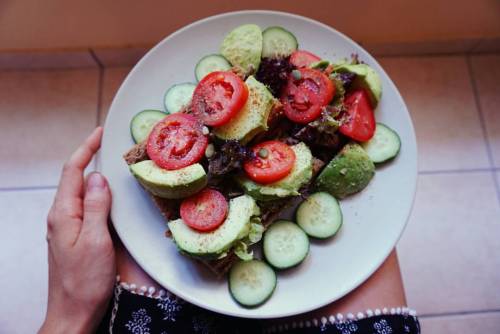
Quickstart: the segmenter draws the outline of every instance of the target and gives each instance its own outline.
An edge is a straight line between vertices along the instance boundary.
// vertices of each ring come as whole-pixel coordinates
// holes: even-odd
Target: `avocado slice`
[[[207,176],[202,166],[198,163],[176,170],[168,170],[160,168],[151,160],[145,160],[129,166],[130,170],[144,188],[153,194],[159,197],[170,199],[182,198],[187,197],[196,193],[205,187],[207,183]]]
[[[334,67],[336,72],[347,72],[356,74],[356,78],[353,83],[352,86],[366,89],[369,94],[371,104],[374,109],[377,105],[381,98],[382,92],[382,85],[380,77],[376,71],[366,64],[342,64]]]
[[[360,145],[353,142],[344,146],[342,150],[335,156],[323,170],[317,178],[315,182],[315,187],[321,191],[326,191],[338,198],[343,198],[349,195],[360,191],[366,187],[376,172],[374,164]]]
[[[168,226],[175,242],[180,250],[185,253],[195,257],[207,259],[220,257],[223,253],[227,251],[236,243],[240,240],[248,236],[250,230],[251,218],[260,214],[260,210],[253,198],[247,195],[243,195],[229,200],[229,207],[227,216],[224,222],[216,229],[210,232],[199,232],[191,228],[184,223],[182,219],[179,219],[168,222]]]
[[[239,140],[244,144],[251,140],[257,134],[268,129],[267,123],[269,115],[274,105],[274,98],[266,86],[258,81],[253,76],[249,76],[245,82],[248,88],[249,93],[247,101],[245,105],[227,124],[214,128],[213,133],[218,137],[224,140],[234,139]]]
[[[234,66],[239,68],[243,73],[248,74],[256,72],[260,64],[263,44],[262,32],[259,26],[252,24],[245,24],[234,29],[227,34],[220,48],[220,53]]]
[[[300,195],[299,190],[303,185],[310,181],[312,174],[312,155],[307,145],[301,142],[291,147],[295,153],[296,159],[295,163],[289,175],[282,179],[273,183],[264,185],[256,183],[244,175],[240,175],[236,177],[236,180],[248,195],[249,195],[260,201],[273,200],[280,198]]]

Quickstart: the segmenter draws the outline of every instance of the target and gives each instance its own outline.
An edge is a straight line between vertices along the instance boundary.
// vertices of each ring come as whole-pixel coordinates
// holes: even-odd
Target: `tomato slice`
[[[236,113],[242,109],[248,97],[248,88],[241,78],[231,72],[216,71],[209,74],[200,81],[194,91],[192,101],[193,113],[205,124],[211,126],[220,126],[227,123]]]
[[[198,162],[203,156],[208,143],[208,137],[202,133],[202,125],[194,116],[180,113],[176,113],[167,116],[156,125],[151,132],[148,138],[147,149],[148,156],[160,167],[169,170],[173,170],[182,168]]]
[[[295,162],[296,158],[294,151],[286,144],[276,140],[270,140],[258,144],[253,147],[252,150],[255,155],[255,158],[249,161],[245,162],[243,166],[245,171],[249,177],[256,182],[263,184],[271,183],[279,180],[287,176],[291,171]]]
[[[322,108],[328,104],[333,98],[335,91],[335,87],[332,82],[325,74],[318,70],[306,68],[298,69],[300,73],[299,80],[290,73],[287,84],[281,97],[281,101],[284,107],[285,115],[294,122],[302,124],[306,124],[314,120],[320,116]]]
[[[344,101],[347,113],[347,120],[339,129],[341,133],[357,141],[364,142],[370,140],[374,134],[376,126],[374,114],[367,92],[361,88],[348,94]]]
[[[299,68],[303,68],[308,67],[313,63],[321,60],[321,58],[310,52],[303,50],[296,50],[291,54],[290,59],[290,63],[296,67]]]
[[[217,228],[224,222],[228,211],[228,204],[224,196],[218,191],[213,189],[205,188],[204,190],[190,197],[183,200],[180,207],[180,215],[185,224],[198,231],[205,232],[211,231]]]

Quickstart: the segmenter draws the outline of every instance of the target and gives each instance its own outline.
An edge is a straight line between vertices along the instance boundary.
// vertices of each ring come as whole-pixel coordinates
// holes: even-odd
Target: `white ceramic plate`
[[[148,52],[129,74],[115,97],[106,121],[101,155],[103,172],[108,178],[113,194],[112,218],[116,231],[131,254],[147,273],[167,289],[188,301],[204,308],[230,315],[253,318],[267,318],[293,315],[317,308],[340,298],[354,289],[370,276],[381,264],[395,245],[404,228],[412,206],[416,184],[417,167],[416,142],[411,120],[404,102],[395,86],[383,69],[369,54],[353,41],[332,28],[313,20],[287,13],[264,11],[242,11],[213,16],[185,27],[166,38]],[[194,68],[198,60],[206,54],[216,53],[225,35],[233,28],[246,23],[255,23],[263,28],[276,25],[285,27],[296,35],[301,49],[308,50],[326,59],[336,60],[357,53],[361,60],[373,67],[382,77],[383,97],[376,111],[376,119],[395,129],[401,137],[402,149],[396,160],[378,169],[376,175],[365,191],[341,201],[344,224],[337,237],[325,242],[312,242],[310,253],[306,260],[296,268],[279,274],[277,289],[271,299],[258,308],[248,309],[239,306],[230,296],[225,279],[217,280],[201,265],[179,254],[173,242],[164,237],[167,224],[128,170],[122,156],[133,144],[129,130],[129,123],[134,114],[143,109],[163,109],[162,98],[167,88],[176,83],[195,81]]]

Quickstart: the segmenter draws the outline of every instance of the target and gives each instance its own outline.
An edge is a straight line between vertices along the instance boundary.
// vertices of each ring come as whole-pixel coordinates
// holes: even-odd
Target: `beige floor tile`
[[[492,173],[486,172],[448,174],[420,175],[415,205],[407,228],[398,246],[399,255],[408,303],[421,314],[492,309],[500,309],[500,249],[499,237],[500,233],[500,209],[497,199]]]
[[[454,316],[449,316],[420,319],[421,327],[422,334],[492,334],[500,332],[500,312],[495,312],[493,313],[484,313]]]
[[[400,90],[410,110],[416,130],[419,150],[419,170],[438,170],[489,167],[487,155],[469,76],[465,57],[451,56],[449,57],[410,57],[392,58],[388,57],[379,59],[382,64]]]
[[[117,67],[115,68],[106,68],[104,71],[104,75],[102,93],[100,111],[100,118],[99,123],[104,124],[106,117],[110,107],[115,95],[124,79],[130,71],[132,67]]]
[[[46,308],[47,294],[47,248],[45,240],[46,230],[46,217],[54,195],[55,190],[43,190],[39,191],[30,191],[0,192],[0,220],[2,224],[2,236],[0,246],[0,286],[2,286],[2,295],[0,305],[0,332],[16,334],[29,333],[35,333],[43,320]]]
[[[480,55],[471,57],[471,61],[473,69],[473,74],[476,82],[479,99],[483,115],[485,119],[485,125],[493,156],[495,166],[500,167],[500,54],[494,55]]]
[[[91,131],[96,124],[98,69],[79,70],[27,71],[9,71],[0,73],[0,143],[0,161],[0,187],[55,185],[59,177],[61,166],[68,156]]]

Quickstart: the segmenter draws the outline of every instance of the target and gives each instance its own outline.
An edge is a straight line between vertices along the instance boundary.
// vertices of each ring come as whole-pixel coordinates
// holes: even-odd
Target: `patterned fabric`
[[[114,299],[97,333],[165,334],[190,333],[208,334],[225,333],[239,334],[250,333],[275,333],[320,334],[324,333],[343,334],[411,334],[421,333],[417,317],[407,314],[382,314],[356,320],[351,320],[315,322],[306,321],[299,324],[282,324],[278,326],[266,327],[263,321],[230,317],[205,310],[190,304],[170,294],[155,298],[133,293],[118,286],[116,287]]]

